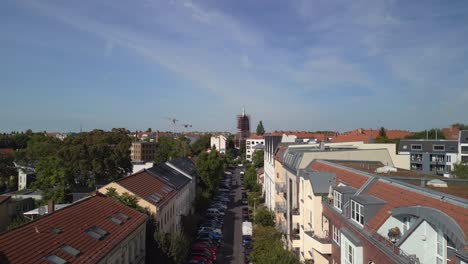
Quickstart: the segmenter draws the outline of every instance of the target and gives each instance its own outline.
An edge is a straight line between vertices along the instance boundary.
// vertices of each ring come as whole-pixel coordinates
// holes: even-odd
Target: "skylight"
[[[66,253],[74,257],[76,257],[80,255],[81,253],[80,251],[70,246],[70,245],[65,244],[59,248],[61,249],[61,250]]]
[[[153,194],[149,196],[149,199],[157,203],[161,200],[162,196],[158,193],[153,193]]]
[[[68,263],[68,262],[61,258],[55,255],[52,254],[46,257],[46,259],[50,262],[48,263],[57,264],[64,264]]]
[[[122,225],[123,223],[123,221],[119,219],[114,217],[110,217],[110,220],[115,223],[119,225]]]
[[[54,233],[57,234],[63,233],[61,232],[63,231],[59,229],[54,227],[50,227],[49,230]]]
[[[163,192],[168,193],[173,190],[171,189],[173,188],[167,187],[169,186],[164,186],[162,189]]]
[[[129,220],[130,218],[130,217],[120,212],[117,212],[116,215],[121,218],[125,220]]]
[[[104,230],[98,227],[94,226],[85,231],[85,233],[93,238],[98,239],[96,240],[101,240],[108,234],[107,231]]]

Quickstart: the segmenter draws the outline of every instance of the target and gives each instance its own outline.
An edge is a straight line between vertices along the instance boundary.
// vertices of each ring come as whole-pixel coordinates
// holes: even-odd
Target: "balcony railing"
[[[291,210],[292,214],[293,215],[300,215],[299,209],[298,208],[294,208]]]
[[[278,213],[286,213],[287,211],[286,205],[287,204],[283,203],[279,202],[281,203],[276,203],[275,206],[275,211]]]
[[[389,256],[393,258],[396,263],[414,264],[418,264],[420,263],[418,259],[415,255],[411,255],[406,252],[404,252],[401,248],[397,247],[391,242],[374,231],[370,231],[367,229],[361,229],[356,227],[352,224],[346,225],[355,231],[363,235],[367,240],[373,244],[378,248],[384,252],[387,252]],[[347,222],[351,219],[337,212],[333,208],[333,204],[326,202],[322,202],[323,206],[329,209],[329,211],[340,218],[343,222]]]

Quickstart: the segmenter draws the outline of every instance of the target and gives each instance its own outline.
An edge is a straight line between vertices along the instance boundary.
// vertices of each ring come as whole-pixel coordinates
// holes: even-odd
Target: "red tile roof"
[[[280,162],[282,162],[283,158],[283,155],[287,148],[287,146],[278,146],[276,150],[275,149],[274,159]]]
[[[1,204],[7,201],[11,198],[10,196],[2,195],[0,195],[0,204]]]
[[[370,139],[376,139],[379,134],[379,129],[355,129],[355,130],[343,133],[338,133],[332,136],[330,142],[343,142],[362,141],[368,143]],[[414,134],[412,132],[403,130],[385,130],[388,139],[404,138],[407,136]]]
[[[251,133],[249,137],[248,136],[247,140],[251,139],[250,140],[254,139],[252,140],[260,139],[264,139],[264,136],[262,135],[258,135],[255,133]]]
[[[176,191],[164,182],[162,181],[145,170],[134,174],[115,181],[115,182],[131,192],[135,195],[144,200],[156,206],[160,206],[164,204],[174,196],[176,195]],[[154,194],[157,193],[161,196],[161,200],[158,202],[156,202],[149,197]],[[169,192],[165,192],[166,189]]]
[[[442,211],[451,217],[459,224],[466,234],[468,234],[468,209],[427,195],[405,188],[400,187],[394,184],[387,183],[382,181],[378,181],[367,189],[366,194],[372,195],[385,201],[385,204],[366,225],[369,229],[375,231],[386,221],[389,216],[389,212],[394,208],[406,206],[415,206],[417,205],[430,207]],[[311,166],[313,170],[332,172],[336,173],[337,178],[337,182],[342,181],[355,188],[358,189],[365,183],[368,178],[358,173],[353,172],[327,164],[325,164],[320,161],[315,161]]]
[[[145,223],[147,216],[101,194],[97,194],[89,198],[50,214],[0,235],[0,250],[3,255],[0,260],[6,260],[10,263],[49,263],[45,258],[50,254],[54,254],[70,263],[96,263],[101,259],[139,227]],[[84,231],[95,225],[109,233],[100,241],[89,236]],[[77,258],[63,252],[58,248],[66,244],[82,252]],[[126,220],[119,218],[124,222],[121,226],[111,221],[108,217],[113,216],[119,212],[131,218]],[[63,231],[57,234],[48,229],[53,227]]]
[[[449,128],[443,128],[442,130],[443,134],[446,139],[456,139],[456,141],[459,137],[459,131],[460,131],[458,127],[451,127]]]

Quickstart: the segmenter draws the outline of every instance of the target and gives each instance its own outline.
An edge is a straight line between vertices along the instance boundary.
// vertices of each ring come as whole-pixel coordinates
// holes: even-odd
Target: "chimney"
[[[158,129],[156,132],[156,143],[160,142],[159,141],[159,136],[160,138],[159,131]]]
[[[48,214],[50,214],[54,212],[55,208],[55,204],[53,200],[49,200],[48,203]]]

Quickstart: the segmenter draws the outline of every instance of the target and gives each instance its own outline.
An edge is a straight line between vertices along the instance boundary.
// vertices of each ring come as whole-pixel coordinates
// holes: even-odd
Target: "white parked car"
[[[198,231],[199,233],[204,232],[213,232],[218,234],[222,234],[222,231],[220,229],[207,227],[200,227]]]
[[[224,171],[224,173],[228,175],[232,175],[232,172],[228,171]]]

